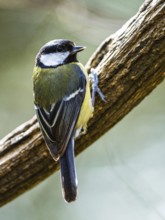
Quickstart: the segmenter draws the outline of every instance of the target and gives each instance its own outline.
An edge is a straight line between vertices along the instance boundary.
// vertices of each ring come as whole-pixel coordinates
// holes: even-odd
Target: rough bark
[[[94,116],[90,121],[88,127],[88,132],[81,138],[76,141],[76,146],[75,151],[76,155],[83,151],[113,126],[146,97],[165,77],[165,4],[164,0],[151,0],[144,3],[137,14],[132,18],[117,32],[108,38],[103,42],[92,56],[86,66],[88,72],[91,67],[96,68],[99,74],[100,80],[100,87],[105,95],[107,102],[103,103],[97,96]],[[0,146],[0,205],[3,205],[15,198],[27,190],[33,187],[58,169],[59,165],[55,163],[50,156],[43,140],[35,117],[25,123],[12,132],[1,141]]]

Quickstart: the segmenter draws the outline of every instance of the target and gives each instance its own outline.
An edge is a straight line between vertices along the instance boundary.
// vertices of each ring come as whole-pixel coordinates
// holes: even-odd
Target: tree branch
[[[97,96],[94,116],[89,122],[87,134],[77,140],[76,143],[75,153],[77,155],[84,150],[112,127],[147,96],[165,77],[165,17],[165,5],[164,0],[149,0],[144,3],[137,14],[132,18],[118,31],[103,42],[92,56],[86,66],[89,72],[91,67],[96,68],[100,75],[100,87],[105,95],[107,102],[103,103]],[[58,169],[59,165],[55,163],[50,156],[43,140],[35,117],[30,120],[19,127],[1,140],[0,147],[0,204],[1,206],[12,200],[27,190],[33,187]]]

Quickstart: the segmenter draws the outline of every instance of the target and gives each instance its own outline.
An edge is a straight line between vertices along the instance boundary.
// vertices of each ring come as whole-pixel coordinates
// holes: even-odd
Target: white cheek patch
[[[69,54],[69,52],[55,52],[57,53],[42,54],[40,58],[40,62],[45,66],[56,66],[62,64],[63,64],[63,63],[68,56]]]

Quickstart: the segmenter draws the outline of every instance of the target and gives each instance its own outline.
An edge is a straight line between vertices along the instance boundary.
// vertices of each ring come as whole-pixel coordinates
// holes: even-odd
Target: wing
[[[39,123],[49,149],[52,155],[55,159],[58,159],[60,155],[61,156],[62,156],[66,149],[68,143],[72,135],[74,135],[76,123],[79,115],[84,98],[85,94],[86,86],[86,81],[85,77],[82,73],[80,78],[79,76],[79,81],[78,85],[75,85],[75,91],[70,94],[65,95],[62,99],[51,105],[48,109],[42,108],[38,105],[35,105],[35,107]]]

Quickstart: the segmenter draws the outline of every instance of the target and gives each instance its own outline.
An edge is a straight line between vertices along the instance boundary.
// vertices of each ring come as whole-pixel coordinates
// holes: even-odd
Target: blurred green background
[[[165,137],[164,133],[165,129],[165,107],[164,90],[165,83],[163,83],[154,91],[136,108],[110,131],[79,156],[76,161],[79,183],[79,195],[77,201],[71,204],[66,204],[63,200],[61,195],[60,176],[58,172],[33,189],[0,209],[0,220],[16,220],[20,219],[29,220],[65,219],[80,220],[89,220],[93,219],[98,220],[107,220],[111,219],[120,220],[160,220],[165,219],[165,192],[164,188],[165,184]],[[41,46],[48,41],[57,38],[67,38],[72,40],[79,44],[87,46],[86,51],[79,56],[80,60],[85,64],[92,53],[103,40],[118,29],[132,16],[136,13],[143,0],[101,0],[65,0],[61,1],[27,0],[4,1],[0,0],[0,65],[1,69],[0,74],[0,139],[13,129],[33,116],[34,112],[33,107],[32,82],[31,77],[35,56]]]

